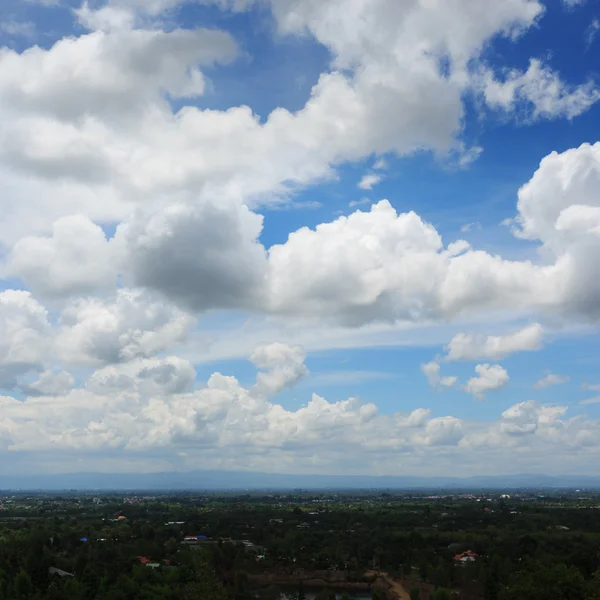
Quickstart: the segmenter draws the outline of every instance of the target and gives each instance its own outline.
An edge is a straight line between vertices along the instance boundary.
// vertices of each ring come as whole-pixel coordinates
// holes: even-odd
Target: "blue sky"
[[[396,472],[399,454],[409,472],[433,474],[455,459],[458,474],[480,474],[492,463],[497,471],[595,472],[600,406],[600,378],[598,351],[600,218],[600,121],[599,2],[513,0],[499,8],[492,0],[457,0],[447,6],[386,0],[268,1],[103,0],[98,2],[9,0],[0,7],[0,120],[4,149],[0,154],[1,247],[0,384],[8,412],[0,424],[0,454],[26,461],[33,473],[49,448],[57,448],[55,471],[116,468],[107,457],[117,451],[129,469],[192,468],[205,461],[216,468],[335,472]],[[341,454],[338,435],[359,458],[351,466]],[[475,448],[482,461],[463,460]],[[393,440],[381,447],[365,439]],[[331,449],[314,441],[331,437]]]

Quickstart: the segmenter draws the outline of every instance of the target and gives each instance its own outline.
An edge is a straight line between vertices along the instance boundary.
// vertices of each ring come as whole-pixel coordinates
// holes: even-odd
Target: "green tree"
[[[420,600],[421,596],[419,587],[413,587],[410,591],[410,599],[413,600]]]
[[[440,587],[433,591],[430,595],[430,600],[450,600],[451,598],[451,594],[449,590],[445,588]]]
[[[512,576],[509,581],[509,585],[500,593],[499,600],[584,600],[586,593],[586,587],[584,579],[580,572],[576,568],[562,564],[550,565],[535,562]]]
[[[27,572],[21,569],[15,578],[14,583],[14,593],[16,597],[20,600],[29,600],[29,598],[33,593],[33,586],[31,578]]]

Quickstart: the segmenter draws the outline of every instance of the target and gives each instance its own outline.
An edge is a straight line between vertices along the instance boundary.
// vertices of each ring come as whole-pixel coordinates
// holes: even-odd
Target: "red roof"
[[[472,559],[478,558],[479,555],[470,550],[460,554],[455,555],[454,559],[456,560],[460,560],[464,558],[474,558]]]

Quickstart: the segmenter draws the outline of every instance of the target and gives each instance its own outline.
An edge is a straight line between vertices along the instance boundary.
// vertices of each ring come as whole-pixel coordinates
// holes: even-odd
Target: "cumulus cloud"
[[[41,237],[33,236],[22,238],[13,248],[9,258],[8,273],[21,278],[36,294],[52,297],[93,292],[103,288],[112,288],[116,285],[117,267],[114,254],[103,230],[84,216],[62,217],[52,225],[52,237]]]
[[[21,403],[8,398],[0,399],[4,418],[2,425],[9,424],[0,437],[8,450],[41,450],[51,447],[65,450],[88,451],[119,448],[134,452],[154,448],[185,447],[190,450],[212,447],[228,452],[234,447],[248,453],[278,451],[301,455],[307,450],[326,452],[337,444],[361,444],[369,453],[385,448],[404,450],[411,447],[457,446],[463,435],[461,420],[451,417],[431,418],[430,411],[423,409],[387,416],[379,415],[375,405],[353,399],[332,403],[316,395],[302,408],[292,412],[269,401],[263,388],[244,389],[234,377],[214,373],[202,388],[191,390],[196,373],[190,364],[180,359],[170,357],[163,359],[138,359],[126,364],[101,368],[90,377],[84,389],[73,390],[61,399],[61,420],[54,419],[52,405],[33,397]],[[296,354],[300,363],[300,349],[272,345],[257,349],[252,358],[258,365],[275,370],[293,361]],[[270,391],[277,392],[277,386],[272,386]]]
[[[459,378],[455,376],[446,376],[442,377],[440,374],[441,367],[439,363],[433,361],[428,363],[421,365],[421,371],[427,378],[429,385],[434,388],[449,388],[455,386]]]
[[[63,371],[56,373],[50,370],[47,370],[40,374],[39,378],[35,381],[29,384],[21,384],[21,388],[25,394],[32,396],[65,396],[72,390],[75,385],[75,380],[70,373]]]
[[[500,7],[492,0],[476,3],[459,0],[456,6],[405,4],[391,0],[357,6],[349,0],[320,4],[305,0],[299,3],[275,0],[270,4],[280,32],[285,35],[311,35],[333,53],[332,69],[322,74],[304,107],[294,113],[278,107],[263,122],[244,105],[224,111],[203,110],[188,103],[175,113],[168,100],[201,94],[206,84],[199,67],[231,61],[237,54],[232,37],[220,31],[178,29],[160,30],[160,20],[144,28],[130,26],[139,15],[155,16],[180,2],[114,0],[95,10],[84,4],[77,15],[94,32],[61,40],[49,49],[35,48],[23,53],[3,49],[0,63],[2,163],[28,172],[18,185],[32,188],[40,177],[58,196],[59,187],[68,188],[70,201],[46,206],[39,203],[45,214],[27,226],[20,211],[12,212],[4,236],[35,226],[47,230],[55,219],[77,212],[93,219],[121,220],[130,210],[132,200],[186,192],[195,198],[205,193],[253,203],[280,200],[289,191],[331,175],[338,163],[391,152],[402,155],[419,150],[452,151],[462,128],[464,91],[473,85],[468,65],[477,60],[487,41],[500,34],[511,37],[535,24],[544,9],[536,0],[514,0]],[[222,9],[239,10],[253,6],[253,2],[216,2]],[[440,72],[440,59],[451,65],[450,73]],[[77,195],[77,183],[93,188]],[[96,193],[112,199],[98,203]]]
[[[98,453],[118,451],[121,460],[141,458],[159,450],[172,462],[184,454],[193,460],[211,461],[216,453],[232,467],[259,465],[275,471],[287,466],[293,471],[329,471],[351,454],[357,472],[366,472],[378,465],[381,472],[398,473],[398,459],[403,463],[402,472],[429,464],[434,459],[447,459],[460,466],[477,449],[480,468],[493,456],[498,460],[520,456],[520,466],[526,465],[529,455],[535,460],[552,450],[553,461],[560,461],[580,449],[589,459],[598,460],[600,422],[579,417],[566,418],[567,407],[544,405],[531,401],[517,404],[504,411],[496,421],[480,423],[466,421],[450,416],[433,416],[431,410],[422,408],[393,414],[380,414],[375,405],[354,398],[334,403],[314,394],[306,405],[296,410],[289,410],[271,400],[255,387],[246,389],[233,377],[214,372],[204,386],[195,386],[195,370],[188,362],[174,357],[135,360],[125,364],[104,367],[92,374],[82,389],[73,389],[51,403],[48,398],[31,397],[22,402],[9,397],[0,398],[3,418],[0,422],[0,455],[13,457],[19,452],[61,451],[67,457],[75,454],[83,460]],[[256,350],[261,365],[281,365],[281,353],[287,356],[291,351],[273,348]],[[60,416],[56,411],[56,402],[60,404]]]
[[[21,52],[0,49],[0,187],[3,191],[0,241],[8,257],[2,273],[19,279],[38,296],[52,300],[52,315],[27,291],[0,292],[0,387],[26,391],[27,401],[1,397],[0,446],[11,451],[57,449],[78,451],[164,449],[165,453],[210,449],[239,462],[242,456],[289,456],[307,463],[349,456],[356,447],[380,460],[386,451],[410,459],[484,445],[500,448],[519,443],[595,446],[598,423],[565,419],[562,412],[533,404],[518,405],[489,428],[419,409],[386,415],[354,398],[336,404],[316,395],[300,410],[289,411],[268,398],[307,375],[303,349],[282,344],[260,346],[251,357],[258,370],[255,386],[245,389],[235,378],[215,373],[202,388],[195,385],[195,368],[186,360],[168,355],[172,347],[184,341],[195,320],[191,313],[220,310],[255,312],[295,329],[303,326],[367,328],[373,324],[429,324],[499,314],[528,318],[596,322],[600,317],[600,262],[599,143],[549,155],[519,192],[514,234],[538,244],[539,260],[510,260],[473,248],[463,240],[443,241],[437,229],[414,212],[399,213],[388,201],[314,227],[291,232],[288,239],[269,248],[263,246],[261,205],[283,205],[296,190],[331,177],[344,162],[376,160],[369,175],[380,178],[384,155],[429,151],[467,163],[479,153],[461,140],[468,94],[521,121],[575,117],[599,99],[593,84],[569,85],[542,62],[533,59],[525,72],[502,66],[494,73],[482,63],[483,49],[498,35],[513,39],[537,23],[544,9],[538,0],[454,0],[450,3],[269,0],[279,35],[310,36],[329,50],[332,60],[299,110],[279,108],[259,117],[246,105],[217,110],[203,108],[196,99],[207,91],[206,68],[229,64],[239,55],[235,41],[224,31],[162,27],[163,12],[180,4],[180,0],[111,0],[100,6],[85,3],[75,13],[87,33]],[[461,333],[449,345],[449,357],[488,361],[541,344],[541,327],[533,325],[513,334],[483,337]],[[484,363],[466,386],[476,398],[505,385],[509,377],[501,366]],[[458,378],[441,375],[438,361],[422,367],[434,388],[454,387]],[[251,0],[210,0],[224,10],[246,10],[256,4]],[[98,369],[74,390],[73,368]],[[515,442],[519,431],[533,433],[526,442]]]
[[[196,206],[183,204],[173,205],[149,216],[141,216],[119,229],[116,242],[121,249],[123,260],[126,265],[126,277],[136,285],[156,290],[195,310],[234,308],[253,308],[261,305],[267,266],[265,248],[257,241],[262,229],[262,217],[241,205],[225,203],[207,203]]]
[[[564,118],[571,119],[586,111],[600,99],[600,91],[593,82],[573,87],[564,83],[558,75],[538,60],[532,59],[527,70],[523,72],[514,70],[510,71],[503,80],[498,80],[490,70],[483,70],[481,77],[481,86],[485,100],[490,107],[499,108],[510,112],[517,111],[523,106],[525,118],[530,120]]]
[[[566,376],[562,376],[549,372],[548,371],[547,375],[536,382],[533,387],[536,389],[543,389],[551,386],[558,385],[566,383],[570,381],[570,377]]]
[[[168,357],[163,359],[153,358],[139,358],[127,363],[108,366],[94,372],[86,383],[86,389],[96,394],[102,395],[119,394],[137,394],[151,396],[168,396],[185,392],[190,390],[195,382],[196,372],[194,368],[188,361],[175,357]]]
[[[125,362],[140,357],[151,357],[183,340],[194,322],[192,317],[169,304],[137,290],[119,289],[113,299],[87,298],[74,300],[66,306],[61,315],[60,326],[56,336],[56,348],[63,360],[71,364],[88,365],[96,365]]]
[[[496,360],[501,359],[515,352],[540,350],[542,343],[543,329],[540,324],[534,323],[515,332],[502,336],[487,336],[479,334],[469,334],[461,333],[454,336],[446,348],[447,353],[445,360],[449,361],[462,360]]]
[[[567,408],[560,406],[551,406],[541,405],[534,401],[527,401],[516,405],[503,412],[500,425],[502,431],[511,435],[534,434],[540,426],[560,427],[561,425],[559,418],[566,413]]]
[[[465,387],[465,391],[471,394],[478,400],[483,400],[487,393],[497,391],[504,387],[509,382],[509,376],[506,370],[499,365],[485,364],[476,365],[475,370],[478,376],[469,379]]]
[[[48,311],[32,297],[30,293],[18,290],[7,290],[0,293],[0,388],[10,389],[18,385],[18,378],[30,372],[37,372],[41,371],[51,349],[50,342],[51,325],[48,320]]]
[[[304,363],[306,356],[304,349],[300,346],[292,346],[276,342],[258,346],[250,356],[250,360],[255,366],[263,371],[258,373],[256,384],[253,389],[257,393],[269,396],[277,393],[285,388],[293,385],[308,374],[308,370]]]

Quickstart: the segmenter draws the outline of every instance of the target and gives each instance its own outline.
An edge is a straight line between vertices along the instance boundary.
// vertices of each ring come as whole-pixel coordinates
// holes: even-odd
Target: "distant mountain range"
[[[149,491],[184,490],[289,490],[293,489],[314,490],[354,489],[423,490],[502,490],[527,489],[531,490],[546,489],[600,489],[600,476],[577,476],[573,475],[557,476],[537,475],[477,476],[465,478],[441,477],[334,475],[300,475],[276,474],[242,471],[193,471],[187,472],[137,473],[76,473],[57,475],[46,474],[34,476],[28,475],[0,476],[0,490],[64,490],[101,491],[120,490],[124,491],[143,490]]]

